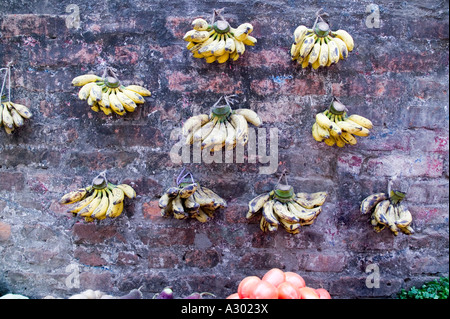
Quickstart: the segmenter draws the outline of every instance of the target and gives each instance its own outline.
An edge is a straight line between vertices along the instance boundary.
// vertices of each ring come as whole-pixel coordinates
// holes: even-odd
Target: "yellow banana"
[[[32,113],[30,112],[29,108],[24,105],[16,103],[9,102],[11,103],[9,104],[13,106],[20,115],[22,117],[26,119],[28,119],[32,117]],[[1,124],[1,119],[0,122]]]
[[[90,217],[95,209],[98,207],[101,201],[102,197],[103,190],[99,190],[97,193],[97,196],[86,206],[78,212],[78,215],[85,217]]]
[[[251,200],[248,204],[248,211],[246,217],[248,219],[253,217],[263,206],[270,199],[270,195],[269,193],[265,193],[259,195]]]
[[[186,136],[190,133],[197,128],[199,128],[203,125],[209,121],[209,116],[206,114],[201,114],[199,115],[193,116],[188,119],[183,125],[182,128],[182,133],[185,137]]]
[[[231,36],[227,38],[225,42],[225,51],[231,54],[231,53],[235,51],[236,47],[234,39]]]
[[[229,59],[230,55],[228,52],[224,52],[221,56],[217,57],[216,61],[221,64],[221,63],[225,63]]]
[[[351,52],[352,51],[354,47],[354,43],[353,39],[349,33],[346,31],[341,29],[334,32],[334,35],[340,39],[344,42],[349,52]]]
[[[343,131],[340,137],[348,144],[353,145],[355,145],[357,142],[356,138],[351,134],[347,132]]]
[[[287,220],[287,221],[291,223],[295,223],[300,221],[299,218],[290,212],[285,204],[275,200],[273,205],[273,209],[276,215],[281,219]]]
[[[88,83],[102,80],[102,78],[96,75],[92,74],[84,74],[86,75],[82,75],[75,77],[72,81],[72,85],[75,86],[82,86]]]
[[[261,119],[258,115],[257,113],[250,109],[237,109],[233,111],[235,112],[233,113],[241,115],[246,119],[246,121],[258,127],[262,124],[262,120]]]
[[[231,114],[230,116],[230,120],[234,127],[236,131],[236,142],[241,144],[244,145],[248,142],[248,125],[247,121],[243,115],[237,114]]]
[[[79,89],[78,98],[81,100],[85,100],[89,98],[90,96],[91,89],[95,86],[99,86],[94,82],[90,82],[81,87],[80,91]]]
[[[179,196],[183,199],[185,199],[193,195],[193,193],[197,190],[198,186],[198,184],[197,183],[193,183],[185,186],[179,191]]]
[[[90,195],[82,200],[83,201],[78,202],[78,204],[66,212],[76,214],[88,205],[96,198],[98,191],[97,189],[94,189]]]
[[[81,188],[75,191],[70,192],[62,196],[62,197],[59,201],[60,204],[72,204],[81,200],[86,196],[91,189],[91,187],[87,187],[85,188]]]
[[[367,129],[372,129],[373,127],[373,126],[372,122],[368,119],[362,116],[355,114],[351,114],[347,119],[352,121],[358,124]]]
[[[242,41],[244,45],[253,46],[257,43],[257,39],[255,37],[248,35],[247,36],[243,41],[242,39]]]
[[[312,126],[312,135],[314,139],[318,142],[322,142],[324,139],[324,137],[320,136],[318,132],[318,127],[320,126],[316,123],[318,122],[314,122]]]
[[[319,64],[320,66],[324,67],[327,65],[328,61],[328,57],[329,53],[328,46],[323,37],[320,40],[321,43],[320,48],[319,58],[318,56]]]
[[[131,199],[135,198],[136,197],[136,193],[134,189],[129,185],[125,184],[120,184],[116,186],[116,187],[120,189],[124,192],[125,196]]]
[[[220,208],[226,208],[227,206],[227,202],[216,193],[210,189],[202,186],[201,189],[207,196],[214,199],[215,206],[217,206]]]
[[[142,95],[139,94],[133,91],[129,90],[124,87],[121,87],[120,90],[123,93],[128,97],[134,102],[137,104],[142,104],[146,101],[145,100]]]
[[[122,104],[118,99],[114,89],[114,91],[111,92],[109,96],[110,106],[113,111],[119,115],[123,115],[127,113],[126,112]]]
[[[120,216],[123,211],[124,207],[124,201],[121,201],[117,203],[114,203],[110,213],[109,216],[111,218],[115,218],[119,216]]]
[[[364,214],[371,212],[379,202],[388,199],[388,195],[385,193],[376,193],[371,195],[370,195],[363,200],[360,205],[360,211],[363,215]]]
[[[134,112],[137,107],[136,103],[127,96],[122,92],[120,90],[116,90],[116,95],[118,99],[121,103],[126,111],[129,112]]]
[[[184,209],[181,198],[179,195],[172,200],[172,208],[173,214],[176,219],[185,219],[189,216],[188,215],[184,210]]]
[[[309,209],[321,206],[323,205],[325,201],[328,196],[328,192],[318,192],[312,193],[298,192],[300,193],[296,193],[294,200],[296,202],[303,207]]]
[[[130,86],[126,86],[125,89],[133,91],[137,93],[142,96],[151,96],[151,92],[147,89],[141,86],[137,85],[128,85]]]
[[[302,42],[308,30],[308,28],[307,27],[303,25],[299,25],[294,31],[294,44],[298,44]]]
[[[208,29],[209,25],[207,21],[201,18],[197,18],[192,21],[191,25],[194,30],[201,31],[205,31]]]
[[[94,101],[98,102],[102,100],[102,88],[98,85],[97,84],[92,86],[90,91],[90,95],[93,101]]]
[[[340,39],[335,37],[335,38],[330,39],[334,42],[335,42],[339,50],[339,55],[340,59],[346,59],[348,56],[348,50],[346,44]]]
[[[228,150],[230,150],[234,148],[236,144],[236,131],[233,125],[227,120],[225,120],[225,124],[227,132],[227,136],[225,142],[225,148]]]
[[[308,36],[304,39],[304,40],[300,48],[299,55],[300,57],[305,58],[309,55],[316,42],[317,38],[318,37],[313,34]]]
[[[106,213],[109,206],[109,201],[108,194],[109,190],[108,189],[104,189],[103,191],[102,189],[102,197],[100,203],[90,216],[90,217],[95,218],[101,220],[106,218]]]
[[[266,202],[265,203],[262,208],[262,214],[263,216],[270,225],[279,225],[280,222],[278,220],[274,212],[274,207],[273,209],[274,204],[274,200],[270,200]]]

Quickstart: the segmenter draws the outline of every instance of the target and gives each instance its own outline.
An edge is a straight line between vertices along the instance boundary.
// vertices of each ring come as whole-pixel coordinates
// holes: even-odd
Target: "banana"
[[[125,87],[126,90],[135,91],[133,92],[137,93],[142,96],[151,96],[151,92],[147,89],[141,86],[137,85],[129,85]]]
[[[207,40],[206,45],[200,47],[197,51],[198,53],[202,54],[205,58],[213,55],[211,52],[213,48],[217,46],[218,43],[220,38],[219,34],[215,34],[211,39],[211,41]]]
[[[348,56],[348,50],[346,44],[339,38],[332,38],[331,40],[336,43],[337,46],[339,50],[339,56],[342,60],[347,58]]]
[[[85,198],[86,195],[90,192],[91,188],[92,187],[88,187],[86,188],[81,188],[77,190],[70,192],[62,196],[62,197],[59,201],[60,204],[72,204],[81,200]]]
[[[134,102],[137,104],[142,104],[146,101],[145,100],[142,95],[139,94],[131,90],[129,90],[124,87],[120,87],[120,91]]]
[[[295,60],[299,58],[300,49],[302,42],[298,43],[292,43],[290,51],[292,61],[293,60]]]
[[[330,136],[330,137],[324,140],[324,143],[328,145],[329,146],[334,146],[336,143],[336,141],[334,137]]]
[[[86,75],[82,75],[75,77],[72,81],[72,85],[75,86],[83,86],[87,84],[88,83],[102,80],[102,78],[96,75],[92,74],[84,74]]]
[[[70,213],[75,214],[79,213],[83,208],[84,208],[88,205],[96,198],[98,191],[97,189],[94,189],[92,193],[87,197],[83,199],[84,200],[78,202],[78,204],[66,212]]]
[[[247,36],[243,41],[242,39],[242,41],[244,45],[253,46],[257,43],[257,39],[255,37],[248,35]]]
[[[212,63],[216,61],[217,59],[217,57],[213,55],[210,56],[206,57],[205,56],[205,61],[208,63]]]
[[[328,196],[328,192],[320,192],[310,193],[300,192],[295,194],[294,201],[305,208],[310,209],[318,207],[323,205],[325,201]]]
[[[412,216],[409,210],[401,203],[400,203],[396,205],[395,204],[396,210],[396,218],[395,223],[399,230],[408,235],[410,235],[414,233],[414,229],[409,225],[412,223]]]
[[[241,28],[237,27],[239,28],[233,30],[233,35],[235,39],[239,41],[243,41],[248,35],[248,33],[249,33],[247,28]]]
[[[238,40],[239,39],[234,39],[235,41],[235,49],[238,55],[243,55],[245,51],[245,46],[243,42]]]
[[[109,96],[110,106],[113,111],[119,115],[123,115],[127,113],[126,112],[122,104],[119,100],[116,95],[115,90],[111,92]]]
[[[342,140],[348,144],[353,145],[355,145],[357,142],[356,138],[351,134],[347,132],[343,131],[342,132],[341,136],[340,136]]]
[[[209,220],[209,216],[205,213],[203,209],[200,207],[198,210],[197,214],[194,217],[199,221],[203,223],[207,222]]]
[[[319,63],[320,66],[324,67],[327,65],[328,61],[329,50],[328,47],[327,43],[326,43],[324,38],[319,39],[321,43],[320,47],[320,51],[318,59]]]
[[[387,227],[388,223],[389,223],[387,218],[386,215],[387,210],[390,205],[390,201],[388,199],[380,202],[375,206],[374,212],[374,216],[378,223],[381,224],[386,225]]]
[[[11,116],[13,120],[14,125],[18,128],[23,126],[24,124],[24,120],[16,110],[17,109],[12,108],[10,111]]]
[[[341,29],[334,32],[334,35],[340,39],[344,42],[349,52],[351,52],[352,51],[354,47],[354,43],[353,39],[349,33],[346,31]]]
[[[209,121],[209,116],[206,114],[201,114],[199,115],[193,116],[191,117],[183,124],[182,129],[182,133],[185,137],[186,136],[193,131],[199,128],[203,125]]]
[[[210,189],[205,187],[201,187],[201,189],[205,194],[211,198],[213,198],[215,203],[219,205],[219,208],[226,208],[227,206],[227,202],[216,193]]]
[[[3,108],[8,106],[5,105],[7,104],[1,103],[0,104],[0,127],[1,127],[3,123],[2,122],[3,112]]]
[[[248,204],[248,211],[246,217],[248,219],[252,218],[263,206],[270,199],[270,195],[269,193],[265,193],[259,195],[251,200]]]
[[[233,125],[227,120],[225,120],[225,124],[227,132],[227,136],[225,142],[225,148],[228,150],[230,150],[234,148],[236,144],[236,131]]]
[[[92,100],[98,102],[102,100],[102,88],[98,85],[97,84],[92,86],[89,94]]]
[[[116,186],[116,187],[120,189],[124,192],[125,196],[131,199],[132,199],[136,197],[136,193],[134,189],[130,186],[126,184],[120,184]]]
[[[317,132],[318,136],[324,140],[329,139],[330,139],[330,135],[329,131],[321,126],[316,124],[317,128]]]
[[[11,103],[9,104],[13,106],[20,115],[22,117],[26,119],[28,119],[32,117],[32,113],[30,112],[29,108],[24,105],[16,103],[9,102]],[[0,119],[0,124],[1,122],[1,117]]]
[[[95,209],[98,207],[101,201],[102,197],[103,190],[99,190],[97,193],[97,196],[86,206],[78,212],[78,215],[81,216],[86,217],[90,217]]]
[[[219,63],[224,63],[229,60],[230,54],[227,52],[226,52],[221,55],[222,56],[217,57],[216,61]]]
[[[305,58],[309,55],[316,42],[317,38],[318,37],[313,34],[309,35],[304,39],[304,40],[300,48],[299,55],[300,57]]]
[[[244,145],[247,143],[248,139],[248,125],[247,121],[243,115],[237,114],[231,114],[230,116],[230,120],[234,127],[236,131],[236,142],[241,144]]]
[[[220,35],[219,40],[217,43],[217,44],[211,51],[212,55],[218,57],[222,56],[225,52],[225,35]]]
[[[372,211],[378,203],[384,200],[388,200],[388,195],[385,193],[375,193],[365,198],[361,203],[360,207],[360,211],[362,214],[366,214]]]
[[[396,214],[394,205],[392,204],[390,204],[387,209],[385,215],[387,220],[387,224],[390,229],[394,234],[396,237],[398,234],[398,229],[395,222],[396,218]]]
[[[158,204],[159,208],[164,209],[168,206],[171,200],[171,199],[167,193],[164,193],[160,198],[158,202]]]
[[[192,41],[190,42],[200,43],[205,41],[210,37],[211,33],[210,31],[204,31],[192,30],[187,32],[183,39],[186,41]]]
[[[299,223],[292,223],[286,220],[282,219],[280,219],[280,222],[283,227],[284,227],[287,232],[292,234],[296,234],[300,232],[301,224]]]
[[[109,206],[108,190],[107,189],[103,189],[105,190],[102,190],[102,195],[100,203],[92,213],[90,216],[90,217],[95,218],[101,220],[106,218],[106,213]]]
[[[327,37],[328,51],[329,49],[328,56],[328,61],[327,66],[329,66],[338,62],[340,57],[339,54],[339,49],[334,41],[332,41],[330,37]]]
[[[232,53],[235,51],[236,47],[235,41],[234,41],[233,37],[228,37],[225,41],[225,51],[231,54]]]
[[[105,216],[110,217],[111,213],[113,212],[114,206],[114,195],[110,189],[108,188],[107,187],[108,204],[107,210],[106,211]]]
[[[252,124],[257,127],[258,127],[262,124],[262,120],[261,119],[258,115],[257,113],[250,109],[237,109],[233,111],[236,112],[234,113],[244,116],[247,122],[248,122]]]
[[[217,120],[215,117],[213,120],[208,122],[205,124],[194,133],[193,138],[193,142],[199,142],[205,139],[211,132],[214,128],[217,121]]]
[[[316,120],[317,124],[330,131],[331,135],[333,132],[337,135],[341,135],[342,131],[340,127],[334,122],[333,122],[323,113],[317,113],[316,116]]]
[[[316,123],[318,122],[314,122],[313,126],[312,127],[312,135],[314,139],[318,142],[320,142],[324,141],[324,137],[320,136],[318,131],[318,127],[321,127]]]
[[[193,213],[191,212],[198,212],[199,208],[200,208],[200,204],[195,201],[194,196],[190,196],[186,198],[184,202],[184,205],[187,211],[191,214]]]
[[[281,219],[287,220],[288,222],[292,223],[296,223],[300,222],[300,219],[289,211],[286,205],[276,200],[275,200],[273,205],[273,209],[276,215]]]
[[[248,33],[246,34],[250,34],[253,30],[253,28],[252,24],[248,23],[244,23],[240,25],[239,25],[237,29],[245,30]]]
[[[360,125],[354,122],[347,119],[345,120],[336,122],[337,126],[343,131],[347,132],[351,134],[357,135],[358,134],[365,134],[366,130],[367,132],[369,130]]]
[[[223,138],[221,129],[220,128],[221,123],[217,121],[212,130],[202,141],[201,146],[202,149],[209,149],[215,146],[217,142]]]
[[[110,213],[109,216],[111,218],[115,218],[119,216],[120,216],[123,211],[124,207],[124,201],[120,201],[122,202],[114,203]]]
[[[308,30],[308,28],[307,27],[303,25],[299,25],[294,31],[294,44],[298,44],[302,42]]]
[[[313,222],[321,212],[322,210],[321,206],[320,206],[313,208],[308,209],[303,207],[300,205],[295,201],[291,201],[287,203],[287,206],[290,212],[298,218],[301,225],[309,225],[313,223]]]
[[[91,89],[95,86],[99,86],[94,82],[90,82],[81,87],[80,91],[79,89],[78,98],[81,100],[85,100],[89,98],[90,96]]]
[[[200,31],[204,31],[208,30],[209,26],[208,22],[205,20],[201,18],[197,18],[192,21],[191,25],[194,30]]]
[[[197,183],[193,183],[185,186],[179,191],[179,194],[180,198],[185,199],[193,195],[193,193],[197,190],[198,186],[198,184]]]
[[[320,40],[317,40],[314,45],[311,51],[308,56],[308,63],[312,65],[313,64],[314,64],[319,57],[321,50],[321,44]]]
[[[202,207],[211,208],[212,210],[215,206],[215,200],[212,198],[207,197],[204,193],[200,193],[200,189],[196,189],[198,190],[191,196],[194,196],[194,200]]]
[[[214,144],[213,151],[219,151],[224,147],[227,136],[227,130],[226,125],[224,122],[220,122],[219,132],[219,136]]]
[[[116,90],[116,95],[118,99],[121,103],[126,111],[129,112],[134,112],[137,107],[136,103],[127,96],[122,92],[120,90]]]
[[[115,187],[112,189],[112,193],[114,196],[114,204],[117,204],[124,201],[125,194],[122,189],[118,188],[119,187]]]
[[[181,198],[179,195],[172,200],[172,206],[173,214],[176,219],[185,219],[189,216],[188,215],[184,210],[184,209]]]
[[[347,119],[367,129],[372,129],[373,127],[373,126],[372,122],[368,119],[362,116],[355,114],[351,114]]]

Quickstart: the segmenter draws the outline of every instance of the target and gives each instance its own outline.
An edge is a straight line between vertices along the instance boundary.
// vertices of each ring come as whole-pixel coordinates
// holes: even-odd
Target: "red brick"
[[[102,266],[107,264],[107,262],[101,257],[102,253],[102,252],[96,249],[93,250],[95,251],[88,251],[84,248],[79,247],[75,249],[74,253],[74,257],[78,259],[80,263],[90,266]]]
[[[93,223],[88,223],[78,222],[73,225],[72,231],[74,236],[77,243],[90,244],[97,244],[112,240],[118,240],[125,243],[125,238],[121,235],[116,226],[111,225],[109,226],[97,225]]]
[[[54,37],[65,33],[65,21],[62,17],[47,15],[25,14],[7,14],[2,17],[3,19],[0,29],[3,37],[7,38],[21,36],[32,36],[34,35],[39,36],[44,35]]]
[[[186,252],[183,258],[187,266],[191,267],[206,268],[212,268],[216,266],[220,261],[220,253],[213,249],[201,250],[193,249],[195,250],[190,250]]]
[[[150,251],[148,257],[148,266],[149,268],[168,269],[172,269],[177,267],[180,263],[180,257],[171,251]]]
[[[117,258],[117,264],[122,265],[134,265],[138,264],[139,260],[139,256],[135,253],[131,252],[128,252],[120,251]]]
[[[139,229],[138,233],[142,242],[150,247],[166,247],[174,245],[189,246],[194,244],[195,230],[190,228],[172,227],[165,228],[154,229],[150,231],[147,229]],[[175,220],[172,222],[177,223],[175,222],[185,223],[189,221],[184,220]]]
[[[161,212],[161,208],[159,208],[158,204],[159,200],[153,200],[155,201],[146,202],[142,204],[142,207],[143,217],[149,219],[153,222],[163,221],[164,218],[162,217]]]
[[[0,241],[7,241],[11,236],[11,225],[8,224],[3,222],[0,222]]]
[[[168,80],[169,90],[177,92],[177,91],[182,92],[188,91],[194,93],[205,92],[209,92],[225,94],[231,94],[241,92],[243,90],[241,81],[236,81],[224,73],[215,76],[207,77],[199,76],[198,72],[192,71],[188,74],[184,72],[176,71],[172,71],[165,76]]]
[[[347,265],[347,258],[345,253],[341,252],[336,252],[332,254],[320,253],[307,253],[302,256],[302,268],[308,271],[327,272],[340,272],[344,270]]]

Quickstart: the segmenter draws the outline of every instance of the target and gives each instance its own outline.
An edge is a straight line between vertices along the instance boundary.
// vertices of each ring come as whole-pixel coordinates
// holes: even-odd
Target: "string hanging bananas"
[[[354,42],[352,37],[347,31],[340,29],[336,31],[332,31],[327,23],[323,21],[321,21],[312,28],[308,28],[303,25],[298,26],[294,32],[294,41],[290,49],[291,59],[299,64],[304,68],[310,66],[314,69],[318,69],[320,67],[328,67],[339,62],[339,60],[343,60],[348,57],[348,53],[352,51],[354,47]]]
[[[28,119],[32,117],[32,113],[30,112],[29,108],[24,105],[7,101],[5,101],[0,104],[0,127],[4,126],[3,127],[7,134],[11,134],[18,128],[22,127],[25,123],[25,119]]]
[[[111,218],[115,218],[121,215],[123,211],[125,198],[132,199],[136,197],[136,192],[130,185],[124,184],[116,185],[105,180],[107,179],[95,179],[92,185],[72,191],[66,194],[60,199],[59,203],[65,205],[73,205],[67,212],[77,216],[84,217],[85,221],[90,222],[94,221],[95,219],[102,220],[108,217]]]
[[[249,23],[244,23],[235,28],[232,27],[224,20],[215,21],[212,25],[202,18],[198,18],[192,21],[192,29],[184,35],[183,40],[188,42],[186,47],[192,54],[193,58],[204,58],[207,63],[224,63],[229,60],[236,61],[239,57],[243,55],[246,50],[246,46],[253,46],[257,43],[257,39],[249,34],[253,31],[253,26]]]
[[[306,193],[295,193],[292,187],[288,185],[282,185],[268,193],[264,193],[252,199],[248,205],[249,209],[245,218],[249,219],[261,212],[260,229],[264,232],[273,232],[277,230],[280,225],[289,233],[296,234],[300,232],[301,226],[311,225],[322,211],[322,207],[328,195],[326,192]]]
[[[134,112],[139,104],[143,104],[145,101],[144,97],[151,96],[151,92],[147,89],[138,85],[132,85],[124,86],[117,78],[108,76],[103,78],[94,74],[86,74],[75,77],[72,81],[72,85],[81,87],[78,93],[78,98],[81,100],[86,100],[88,104],[94,112],[102,111],[104,114],[109,115],[115,113],[122,116],[129,112],[129,113]]]
[[[190,117],[182,126],[182,133],[185,138],[186,145],[200,143],[202,149],[210,150],[214,152],[219,151],[223,148],[230,150],[234,149],[237,144],[242,145],[247,145],[249,134],[249,124],[259,127],[262,123],[261,119],[254,110],[241,108],[233,110],[229,105],[212,107],[210,114],[202,114]]]
[[[172,216],[176,219],[182,220],[190,218],[194,218],[203,223],[208,221],[213,218],[217,210],[228,207],[226,201],[213,191],[195,182],[181,182],[178,186],[168,188],[159,199],[159,208],[161,208],[161,215],[167,218]]]
[[[312,137],[318,142],[323,142],[329,146],[333,146],[344,147],[346,144],[353,145],[357,144],[356,136],[360,137],[364,137],[369,135],[373,125],[370,120],[362,116],[356,114],[348,115],[345,106],[334,98],[328,109],[315,115],[315,123],[312,126]]]
[[[412,215],[406,206],[402,201],[406,194],[399,191],[391,191],[389,195],[386,193],[376,193],[368,196],[361,202],[360,211],[363,214],[371,213],[370,222],[374,229],[374,231],[378,233],[387,227],[392,231],[395,236],[398,236],[399,231],[407,235],[413,234],[415,230],[411,227],[412,219]]]

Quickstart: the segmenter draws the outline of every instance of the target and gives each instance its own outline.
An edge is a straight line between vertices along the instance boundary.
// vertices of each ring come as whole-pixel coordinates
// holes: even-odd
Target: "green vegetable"
[[[424,284],[419,288],[413,287],[408,291],[402,289],[398,294],[398,299],[448,299],[449,293],[449,277],[441,277],[438,281],[438,279],[428,282]]]

